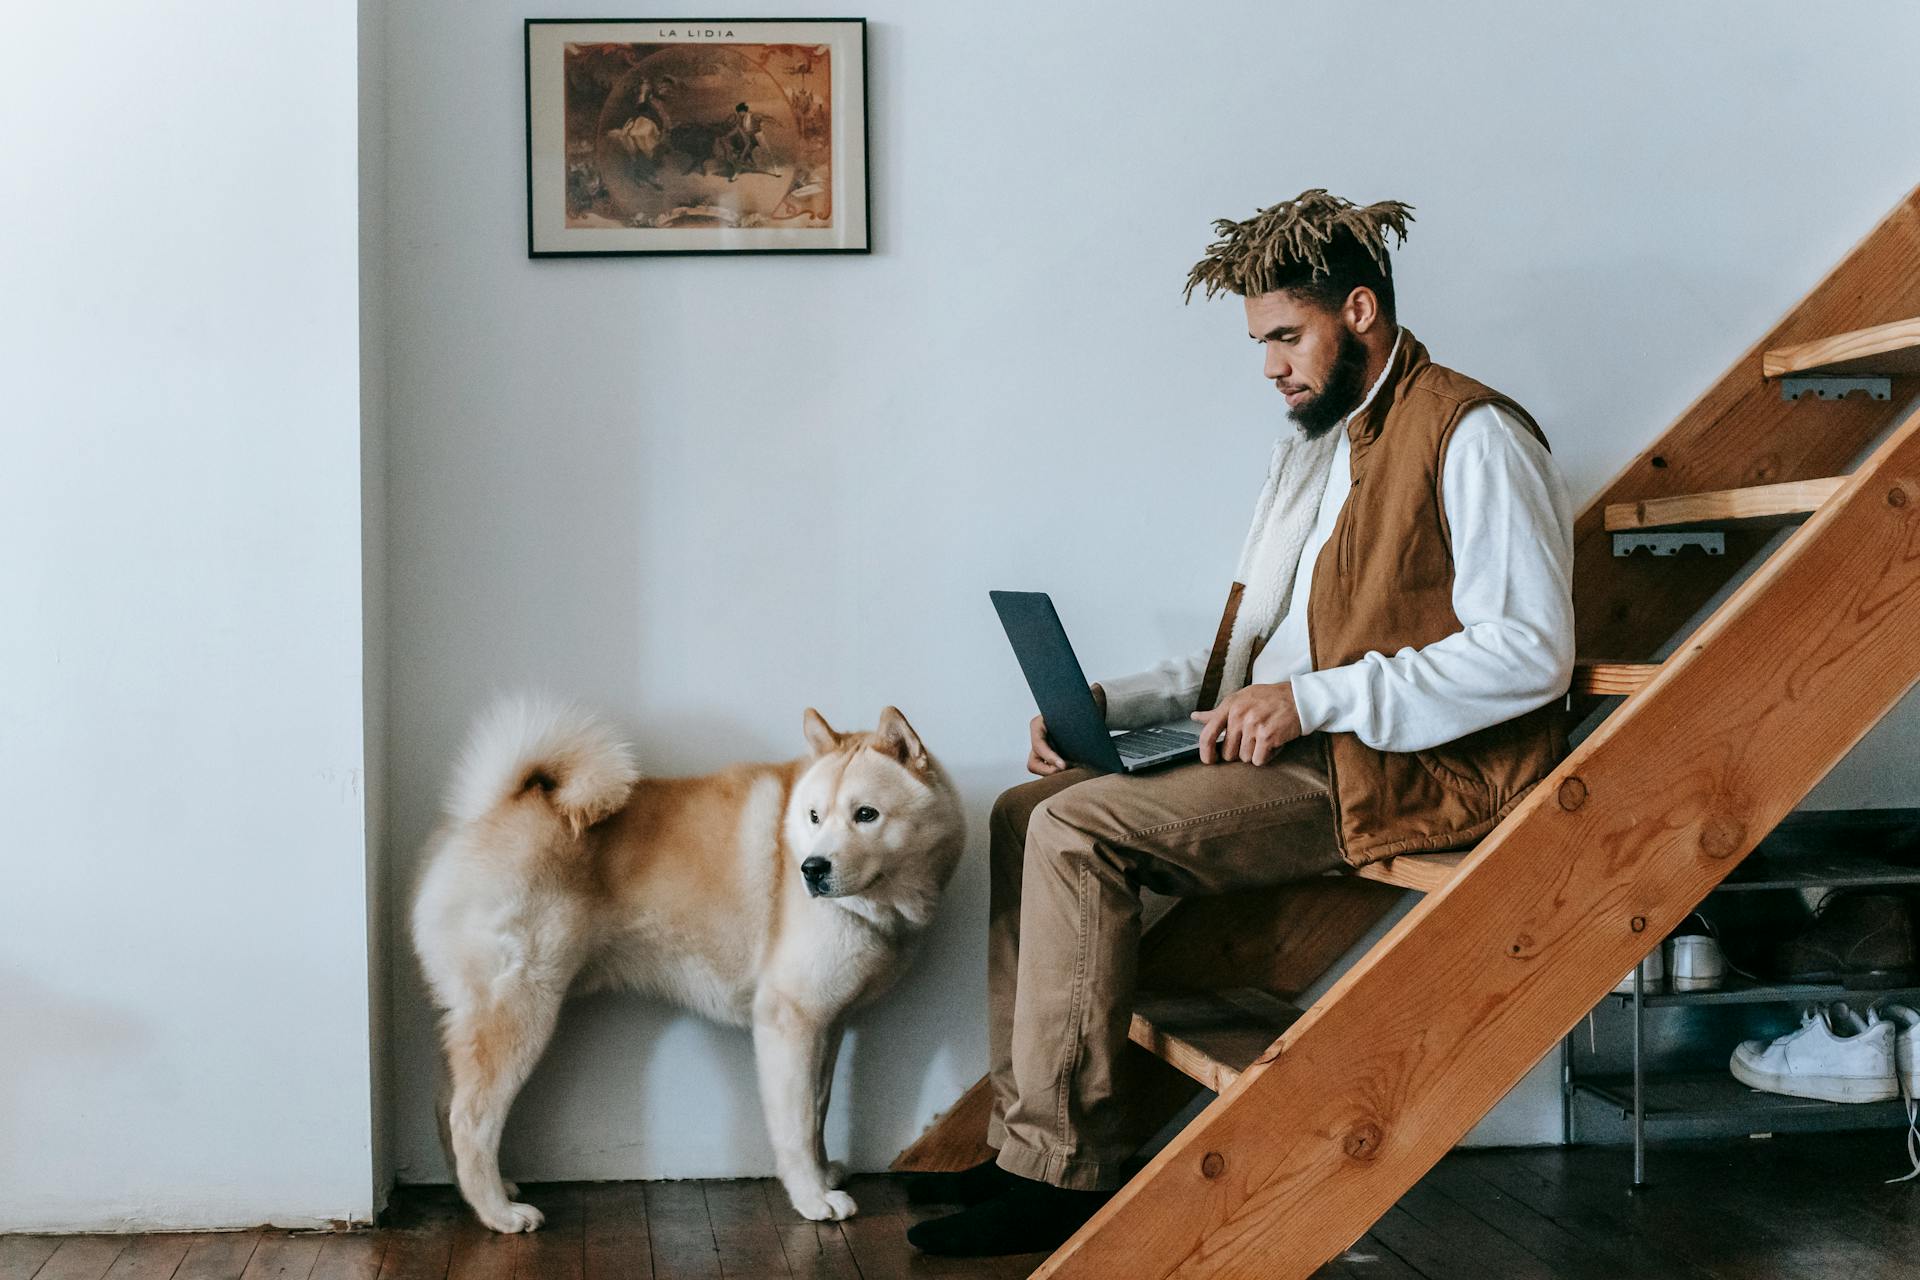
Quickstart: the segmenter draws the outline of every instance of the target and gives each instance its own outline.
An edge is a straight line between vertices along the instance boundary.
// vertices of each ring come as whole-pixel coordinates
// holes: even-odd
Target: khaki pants
[[[1009,789],[994,804],[990,828],[989,1031],[994,1104],[988,1137],[1004,1170],[1059,1186],[1093,1190],[1119,1186],[1121,1164],[1148,1135],[1130,1132],[1115,1095],[1116,1067],[1125,1048],[1133,1004],[1143,887],[1176,896],[1214,894],[1307,878],[1343,866],[1334,834],[1335,815],[1317,740],[1292,743],[1269,765],[1190,763],[1131,777],[1074,769]]]

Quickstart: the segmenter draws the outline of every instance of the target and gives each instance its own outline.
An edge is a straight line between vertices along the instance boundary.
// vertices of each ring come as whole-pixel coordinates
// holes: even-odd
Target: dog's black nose
[[[828,859],[818,856],[810,856],[802,862],[801,869],[804,877],[810,881],[817,881],[825,877],[831,871],[831,864]]]

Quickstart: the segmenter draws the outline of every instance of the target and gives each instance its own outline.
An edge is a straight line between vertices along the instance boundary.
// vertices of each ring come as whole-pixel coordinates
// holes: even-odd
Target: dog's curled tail
[[[477,720],[459,762],[446,805],[449,816],[462,823],[478,822],[504,804],[532,792],[543,794],[546,804],[576,835],[623,805],[639,776],[630,748],[602,719],[577,706],[527,695],[500,700]]]

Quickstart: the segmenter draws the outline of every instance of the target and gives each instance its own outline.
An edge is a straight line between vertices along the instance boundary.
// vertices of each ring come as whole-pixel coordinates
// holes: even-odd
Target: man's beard
[[[1366,350],[1352,332],[1343,328],[1335,358],[1322,390],[1290,409],[1288,415],[1307,439],[1317,439],[1331,430],[1360,404],[1365,391]]]

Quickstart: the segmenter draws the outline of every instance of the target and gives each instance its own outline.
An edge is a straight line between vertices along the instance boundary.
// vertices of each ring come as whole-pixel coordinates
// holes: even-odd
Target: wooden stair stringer
[[[1920,315],[1920,187],[1908,193],[1829,273],[1748,349],[1659,436],[1621,469],[1586,506],[1575,521],[1576,652],[1630,661],[1646,661],[1672,639],[1768,543],[1769,529],[1728,529],[1725,556],[1615,558],[1604,518],[1607,507],[1791,481],[1816,480],[1841,474],[1901,414],[1902,396],[1892,400],[1782,401],[1778,384],[1762,376],[1765,352]]]
[[[1446,887],[1424,899],[1281,1038],[1277,1052],[1249,1068],[1036,1273],[1036,1280],[1247,1276],[1302,1280],[1360,1236],[1562,1037],[1659,936],[1673,928],[1920,678],[1920,413],[1913,414],[1795,536],[1740,586],[1640,692],[1607,719],[1470,855]]]

